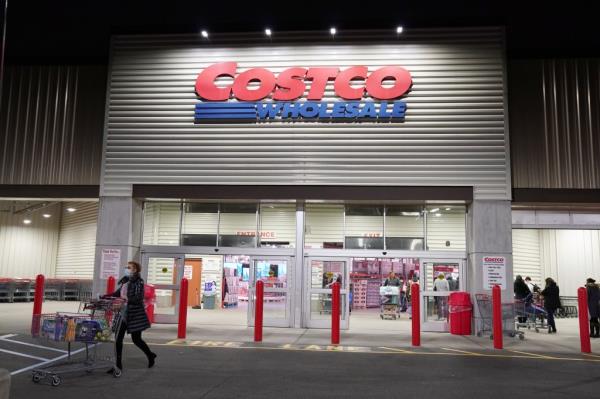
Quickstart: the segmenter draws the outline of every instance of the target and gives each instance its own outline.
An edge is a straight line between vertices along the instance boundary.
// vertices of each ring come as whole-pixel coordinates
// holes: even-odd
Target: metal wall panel
[[[2,105],[0,112],[0,184],[99,184],[102,152],[102,130],[105,102],[106,66],[56,66],[38,65],[31,66],[13,65],[6,68],[4,79]]]
[[[509,91],[512,171],[513,186],[517,188],[572,188],[583,189],[600,188],[600,59],[547,59],[545,60],[520,60],[511,62],[509,68]]]
[[[98,212],[98,202],[66,202],[62,204],[62,216],[60,230],[57,260],[56,263],[56,277],[65,278],[65,277],[88,278],[93,278],[94,263]],[[65,210],[70,207],[75,208],[77,211],[70,213]]]
[[[476,199],[510,199],[510,181],[505,124],[503,32],[497,28],[451,30],[412,30],[398,38],[388,32],[352,37],[353,42],[313,44],[310,38],[291,37],[287,44],[265,43],[265,38],[231,37],[212,39],[208,46],[199,36],[116,36],[113,41],[101,196],[131,195],[132,184],[178,184],[371,185],[474,186]],[[194,92],[195,77],[204,68],[214,63],[233,60],[239,63],[238,72],[253,67],[265,67],[277,72],[292,66],[340,66],[367,65],[370,71],[385,65],[402,65],[412,72],[414,83],[412,90],[405,99],[408,105],[405,123],[337,123],[281,122],[241,124],[194,125],[194,107],[198,100]],[[334,99],[333,85],[330,81],[324,99]]]

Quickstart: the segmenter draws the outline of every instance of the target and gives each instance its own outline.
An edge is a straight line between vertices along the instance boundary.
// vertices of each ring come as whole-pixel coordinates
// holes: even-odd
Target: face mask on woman
[[[131,276],[131,272],[129,268],[124,268],[124,276]]]

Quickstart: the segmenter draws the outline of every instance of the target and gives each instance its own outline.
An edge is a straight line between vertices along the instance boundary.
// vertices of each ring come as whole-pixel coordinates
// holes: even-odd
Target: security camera
[[[217,248],[214,249],[215,252],[219,252],[219,249]]]
[[[382,253],[383,255],[387,255],[387,251],[383,251]]]

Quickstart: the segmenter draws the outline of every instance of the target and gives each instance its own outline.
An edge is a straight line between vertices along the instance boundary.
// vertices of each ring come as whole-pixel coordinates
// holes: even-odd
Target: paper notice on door
[[[506,258],[502,256],[483,256],[483,288],[491,290],[495,285],[499,285],[503,291],[507,288],[506,273]]]
[[[101,270],[100,274],[102,279],[107,279],[111,276],[118,278],[119,274],[119,268],[121,260],[121,249],[102,249],[101,264]]]
[[[191,265],[185,265],[184,268],[184,278],[190,280],[192,279],[193,273],[193,266]]]

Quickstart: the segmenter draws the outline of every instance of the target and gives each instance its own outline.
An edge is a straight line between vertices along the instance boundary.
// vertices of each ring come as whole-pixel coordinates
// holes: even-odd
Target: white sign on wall
[[[102,249],[101,264],[101,272],[100,270],[101,279],[107,279],[111,276],[118,278],[119,274],[119,268],[121,260],[121,249]]]
[[[506,257],[502,256],[483,256],[483,289],[492,289],[495,285],[499,285],[503,291],[507,288],[506,269]]]

